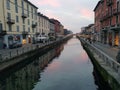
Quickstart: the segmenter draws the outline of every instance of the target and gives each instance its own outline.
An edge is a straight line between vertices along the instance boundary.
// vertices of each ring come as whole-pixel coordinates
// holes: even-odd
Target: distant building
[[[55,35],[58,36],[63,35],[64,26],[57,20],[55,19],[51,19],[51,21],[53,21],[55,25]]]
[[[53,21],[50,19],[49,18],[50,24],[50,31],[49,36],[56,38],[55,37],[55,25],[54,21]]]
[[[60,25],[60,34],[63,35],[64,35],[64,27],[61,23]]]
[[[38,27],[37,32],[42,35],[47,35],[47,37],[50,32],[50,25],[49,18],[46,16],[40,13],[38,13]]]
[[[64,35],[73,34],[73,32],[67,29],[64,29]]]

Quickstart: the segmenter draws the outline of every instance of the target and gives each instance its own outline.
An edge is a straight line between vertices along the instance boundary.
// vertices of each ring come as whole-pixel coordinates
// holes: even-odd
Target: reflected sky
[[[64,46],[64,50],[63,51],[59,57],[60,58],[55,58],[52,63],[50,63],[46,69],[41,74],[41,81],[37,83],[36,83],[33,90],[96,90],[97,86],[95,85],[94,80],[92,73],[93,71],[93,67],[86,53],[83,49],[80,43],[80,41],[75,38],[73,38]]]
[[[0,90],[96,90],[96,88],[98,88],[94,82],[93,74],[93,65],[92,65],[90,60],[86,53],[83,49],[79,40],[74,37],[75,38],[73,38],[64,44],[61,45],[55,48],[40,56],[28,59],[26,59],[26,61],[30,61],[18,65],[13,68],[5,73],[0,73]]]

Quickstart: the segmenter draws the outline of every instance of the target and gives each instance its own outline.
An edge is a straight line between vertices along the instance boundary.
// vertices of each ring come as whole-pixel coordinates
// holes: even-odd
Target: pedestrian
[[[117,55],[116,58],[117,62],[120,63],[120,50],[119,50]]]
[[[4,42],[3,47],[5,50],[6,48],[6,44]]]

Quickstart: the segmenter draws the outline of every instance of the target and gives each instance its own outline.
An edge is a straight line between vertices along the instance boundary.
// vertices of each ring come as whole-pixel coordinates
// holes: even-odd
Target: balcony
[[[107,6],[111,6],[113,4],[113,0],[107,0]]]
[[[15,24],[15,20],[8,17],[7,19],[7,23],[10,24]]]
[[[3,36],[7,34],[7,32],[2,30],[1,32],[0,30],[0,36]]]
[[[109,29],[109,27],[107,26],[103,28],[102,29],[103,32],[107,32]]]
[[[37,22],[32,24],[32,28],[36,28],[37,24]]]
[[[24,35],[28,35],[28,32],[27,31],[23,31],[22,34]]]
[[[22,13],[22,18],[27,18],[28,15],[24,13]]]
[[[120,24],[115,24],[117,25],[111,25],[110,29],[113,30],[119,30],[120,28]]]

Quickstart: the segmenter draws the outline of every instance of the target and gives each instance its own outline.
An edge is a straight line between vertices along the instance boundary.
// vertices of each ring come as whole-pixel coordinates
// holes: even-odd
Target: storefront
[[[109,32],[108,35],[108,43],[111,47],[112,45],[112,32]]]
[[[114,46],[118,46],[119,44],[119,33],[117,32],[115,32],[114,41]]]
[[[22,35],[17,34],[15,35],[5,35],[4,39],[6,39],[4,41],[6,45],[7,48],[9,48],[13,47],[14,44],[19,45],[17,44],[22,45]]]
[[[120,27],[118,26],[113,26],[115,27],[111,27],[112,32],[113,31],[112,35],[113,33],[113,46],[119,46],[119,33]]]

